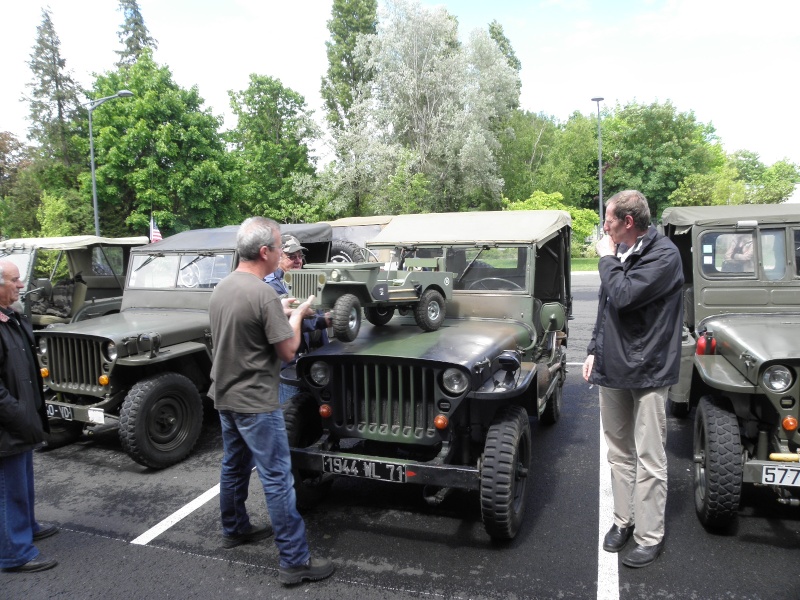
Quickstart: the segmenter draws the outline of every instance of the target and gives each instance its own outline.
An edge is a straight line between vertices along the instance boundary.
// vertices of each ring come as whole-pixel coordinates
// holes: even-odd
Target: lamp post
[[[90,160],[92,183],[93,208],[94,212],[95,235],[99,237],[100,235],[98,205],[96,185],[95,164],[93,141],[92,120],[92,114],[93,110],[105,102],[112,99],[120,97],[130,97],[134,95],[130,90],[120,90],[114,95],[90,101],[88,110],[89,124],[90,150]]]
[[[604,218],[603,213],[603,180],[602,157],[602,139],[601,132],[600,109],[600,102],[605,99],[601,97],[596,97],[591,99],[592,101],[597,103],[597,116],[598,138],[598,162],[599,184],[599,223],[600,231],[602,231]]]

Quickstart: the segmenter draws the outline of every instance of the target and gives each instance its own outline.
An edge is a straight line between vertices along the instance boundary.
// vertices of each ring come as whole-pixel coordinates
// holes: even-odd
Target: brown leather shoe
[[[7,572],[11,573],[15,572],[22,573],[28,573],[48,570],[54,567],[58,564],[56,560],[46,559],[40,554],[37,557],[21,565],[15,567],[3,568],[3,572]]]

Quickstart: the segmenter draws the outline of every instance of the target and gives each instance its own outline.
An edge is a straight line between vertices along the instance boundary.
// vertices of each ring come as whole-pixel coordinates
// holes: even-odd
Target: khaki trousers
[[[643,546],[655,545],[663,539],[667,490],[666,421],[665,404],[669,387],[641,389],[615,389],[601,386],[599,394],[602,425],[608,447],[607,457],[611,470],[611,481],[614,504],[614,522],[620,527],[635,525],[633,537],[636,543]]]

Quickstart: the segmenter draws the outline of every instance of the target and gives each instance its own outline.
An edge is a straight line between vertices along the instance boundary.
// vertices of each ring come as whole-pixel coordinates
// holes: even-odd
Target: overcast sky
[[[495,19],[501,23],[522,65],[522,108],[565,119],[574,111],[597,114],[591,97],[604,96],[603,105],[672,101],[680,111],[693,111],[700,122],[713,124],[727,152],[744,149],[756,152],[767,165],[784,158],[800,165],[800,121],[797,116],[797,65],[800,54],[800,2],[793,0],[538,0],[422,0],[425,6],[443,5],[459,19],[461,37]],[[185,88],[195,85],[214,114],[226,116],[226,127],[231,127],[227,90],[245,90],[250,73],[272,76],[304,96],[310,109],[320,109],[319,82],[327,67],[325,44],[332,0],[138,0],[150,34],[158,41],[155,61],[169,67],[176,82]],[[117,34],[123,18],[116,0],[0,0],[0,55],[3,67],[0,101],[0,131],[7,130],[22,138],[26,136],[28,105],[20,100],[32,78],[28,64],[43,6],[49,5],[67,67],[79,83],[89,88],[93,74],[113,70],[120,46]]]

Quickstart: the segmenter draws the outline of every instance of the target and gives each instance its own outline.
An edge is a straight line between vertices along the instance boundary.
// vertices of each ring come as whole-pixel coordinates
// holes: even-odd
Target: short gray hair
[[[649,227],[651,223],[651,215],[648,202],[644,194],[637,190],[625,190],[617,193],[610,198],[607,203],[608,207],[613,208],[613,212],[616,218],[622,220],[629,215],[632,217],[635,228],[640,231],[646,231]]]
[[[259,256],[261,247],[267,246],[273,249],[276,247],[276,239],[280,241],[280,225],[275,221],[265,217],[250,217],[243,222],[240,227],[237,234],[237,250],[240,260],[247,262],[257,260]]]
[[[4,260],[0,260],[0,285],[3,285],[5,282],[5,270],[6,266],[11,261]]]

